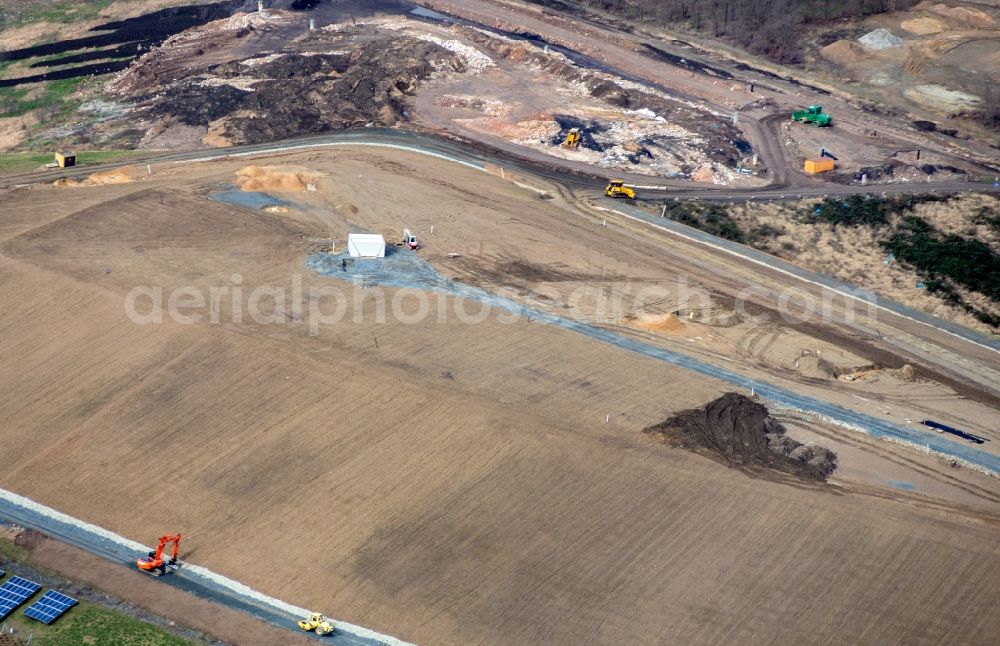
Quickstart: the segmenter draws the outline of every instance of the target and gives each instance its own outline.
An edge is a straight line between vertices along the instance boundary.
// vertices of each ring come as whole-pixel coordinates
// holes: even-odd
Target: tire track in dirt
[[[990,490],[960,479],[945,472],[931,469],[926,465],[901,453],[893,453],[867,440],[852,436],[835,433],[824,429],[818,425],[812,424],[808,418],[786,412],[778,414],[778,418],[807,426],[812,433],[839,443],[846,444],[866,453],[892,463],[912,470],[926,477],[954,487],[990,503],[1000,503],[1000,495]]]

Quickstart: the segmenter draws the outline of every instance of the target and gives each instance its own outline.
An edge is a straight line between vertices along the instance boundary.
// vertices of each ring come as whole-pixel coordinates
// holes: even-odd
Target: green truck
[[[817,127],[829,126],[831,122],[831,118],[829,114],[823,112],[821,106],[817,105],[813,105],[804,110],[792,112],[791,119],[796,122],[811,123]]]

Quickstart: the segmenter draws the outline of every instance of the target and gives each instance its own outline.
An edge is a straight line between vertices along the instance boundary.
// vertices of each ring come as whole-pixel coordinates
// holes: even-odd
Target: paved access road
[[[245,156],[267,152],[281,152],[304,148],[354,143],[404,146],[485,167],[490,166],[511,168],[542,177],[574,189],[592,190],[595,196],[599,194],[608,175],[600,169],[578,170],[567,168],[555,157],[550,163],[531,160],[489,146],[423,132],[389,128],[367,128],[259,144],[152,155],[114,163],[37,171],[0,176],[0,188],[54,181],[66,177],[84,177],[94,172],[116,168],[126,164],[140,167],[144,165]],[[947,181],[865,186],[832,184],[804,187],[729,188],[710,185],[702,188],[684,180],[662,181],[640,176],[644,184],[665,186],[665,191],[643,191],[639,197],[646,199],[700,199],[735,202],[748,200],[762,201],[831,195],[923,193],[933,191],[946,193],[971,191],[1000,193],[1000,188],[988,183],[961,181]]]

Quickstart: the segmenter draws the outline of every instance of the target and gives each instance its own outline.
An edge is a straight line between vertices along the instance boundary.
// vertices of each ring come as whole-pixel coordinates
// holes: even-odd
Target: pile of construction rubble
[[[130,106],[119,125],[146,136],[139,146],[197,136],[202,144],[221,146],[264,142],[319,132],[376,125],[391,126],[415,120],[414,98],[423,85],[475,82],[500,72],[518,80],[546,78],[555,90],[544,98],[562,109],[512,116],[512,103],[521,99],[516,93],[476,94],[476,90],[441,94],[430,105],[466,112],[454,117],[454,123],[551,154],[615,169],[725,183],[732,182],[741,166],[748,166],[753,153],[731,121],[654,89],[578,63],[563,54],[519,39],[459,25],[431,25],[395,15],[340,22],[309,31],[295,12],[270,9],[264,12],[240,13],[178,34],[146,53],[105,85],[117,105]],[[572,151],[558,146],[570,128],[579,128],[583,135],[579,148]]]
[[[616,170],[729,184],[752,173],[753,150],[730,120],[689,102],[680,100],[650,86],[630,81],[577,61],[560,52],[525,40],[456,24],[448,30],[457,40],[476,47],[490,62],[475,75],[486,77],[475,85],[454,77],[434,77],[430,85],[437,106],[454,109],[443,114],[463,129],[495,137],[554,156]],[[560,145],[572,128],[581,132],[580,145],[571,149]],[[393,26],[397,31],[416,36],[421,26],[404,23]],[[525,87],[519,75],[527,73],[535,82]],[[471,92],[482,89],[473,101]],[[523,110],[524,105],[532,105],[534,110]]]

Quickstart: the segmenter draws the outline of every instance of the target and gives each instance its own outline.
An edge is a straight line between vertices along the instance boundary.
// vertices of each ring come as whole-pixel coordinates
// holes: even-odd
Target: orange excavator
[[[166,573],[168,568],[175,570],[177,569],[179,547],[181,538],[180,534],[161,536],[156,550],[148,552],[147,556],[137,559],[136,564],[139,570],[154,576],[160,576]],[[163,553],[167,545],[172,545],[172,550],[168,559],[164,559]]]

